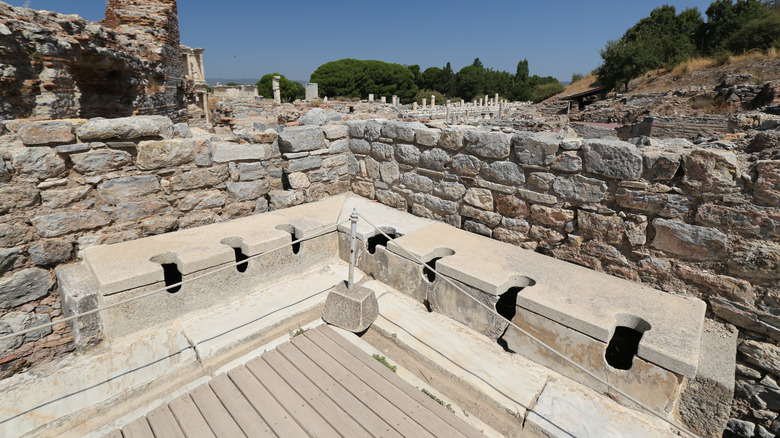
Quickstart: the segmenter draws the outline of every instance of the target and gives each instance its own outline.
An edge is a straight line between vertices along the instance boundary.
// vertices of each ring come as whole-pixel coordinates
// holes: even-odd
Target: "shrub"
[[[543,101],[551,97],[564,91],[563,85],[558,82],[552,82],[539,85],[535,90],[533,95],[532,100],[536,103]]]

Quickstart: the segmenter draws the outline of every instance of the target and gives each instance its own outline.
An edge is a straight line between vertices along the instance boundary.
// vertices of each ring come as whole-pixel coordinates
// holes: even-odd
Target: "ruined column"
[[[274,76],[272,80],[273,98],[275,102],[275,103],[279,104],[281,103],[280,82],[280,76]]]
[[[370,94],[369,93],[368,98],[369,103],[373,103],[374,101],[374,94]]]
[[[398,99],[397,95],[393,95],[392,98],[393,106],[398,106]]]
[[[309,102],[318,98],[318,84],[316,83],[307,83],[306,86],[306,91],[305,95],[306,101],[310,101]]]
[[[386,104],[386,97],[384,96],[383,95],[380,99],[380,101],[382,104]]]
[[[433,109],[435,106],[435,95],[431,95],[431,108]]]
[[[414,101],[412,105],[413,107],[413,111],[417,111],[418,109],[418,104],[415,100],[415,103]]]
[[[426,98],[422,98],[422,108],[423,110],[426,109],[427,104],[427,100]]]

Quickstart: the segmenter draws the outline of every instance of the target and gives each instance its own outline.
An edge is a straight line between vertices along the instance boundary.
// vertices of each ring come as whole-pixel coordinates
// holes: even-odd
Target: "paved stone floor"
[[[480,437],[479,432],[326,326],[320,326],[295,337],[289,342],[221,375],[139,418],[109,434],[109,438],[152,437],[275,437]]]

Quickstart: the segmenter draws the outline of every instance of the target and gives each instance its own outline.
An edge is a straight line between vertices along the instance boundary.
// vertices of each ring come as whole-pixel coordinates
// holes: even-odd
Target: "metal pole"
[[[355,268],[356,248],[356,239],[358,216],[357,212],[355,208],[353,208],[353,212],[350,216],[351,226],[351,235],[350,233],[351,243],[350,255],[349,264],[350,262],[349,268],[348,289],[353,291],[354,283],[354,272]]]

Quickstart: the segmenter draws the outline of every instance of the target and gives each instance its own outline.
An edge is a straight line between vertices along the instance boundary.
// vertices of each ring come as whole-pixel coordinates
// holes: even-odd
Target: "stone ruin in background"
[[[201,58],[202,49],[191,49],[180,46],[176,0],[109,0],[105,19],[99,23],[91,22],[77,16],[13,7],[0,1],[0,92],[0,120],[27,118],[42,119],[117,117],[136,115],[165,115],[178,122],[187,119],[187,107],[191,103],[204,110],[206,87]]]

